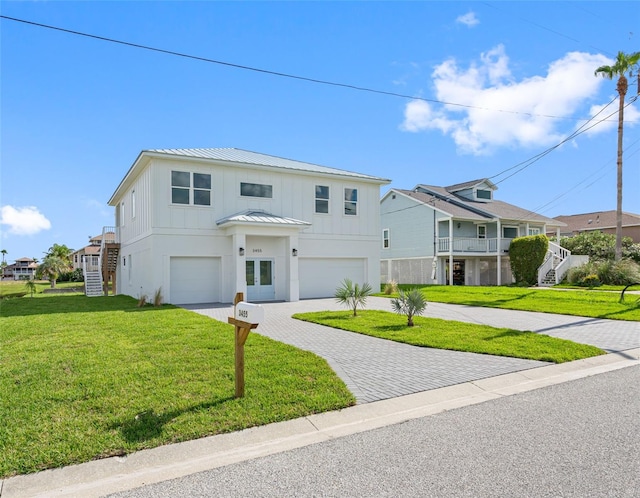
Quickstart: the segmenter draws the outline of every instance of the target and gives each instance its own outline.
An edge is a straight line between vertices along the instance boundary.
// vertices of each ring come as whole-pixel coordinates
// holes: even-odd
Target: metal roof
[[[207,159],[245,164],[265,166],[283,169],[346,176],[361,179],[374,180],[383,183],[389,183],[390,180],[354,172],[312,164],[244,150],[235,148],[197,148],[195,149],[154,149],[142,151],[145,152],[185,157]]]
[[[232,215],[221,219],[216,222],[217,225],[221,225],[231,223],[243,223],[277,225],[302,226],[310,226],[311,223],[304,221],[286,217],[271,214],[261,210],[250,210]]]

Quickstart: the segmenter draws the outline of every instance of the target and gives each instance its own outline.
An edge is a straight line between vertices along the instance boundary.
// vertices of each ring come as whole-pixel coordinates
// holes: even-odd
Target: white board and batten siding
[[[211,303],[220,301],[221,263],[220,258],[212,257],[170,257],[170,302],[174,304]]]
[[[346,277],[350,279],[354,282],[361,285],[366,282],[366,260],[361,258],[300,258],[299,263],[299,279],[300,299],[319,298],[324,298],[334,296],[336,290]]]

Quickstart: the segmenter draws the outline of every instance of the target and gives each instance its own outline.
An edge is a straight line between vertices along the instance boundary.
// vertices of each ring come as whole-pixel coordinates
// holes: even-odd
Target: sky
[[[0,245],[9,263],[24,256],[41,259],[53,243],[79,249],[114,221],[114,209],[106,203],[140,152],[147,149],[232,147],[391,179],[381,196],[390,188],[411,189],[420,184],[445,186],[487,177],[498,186],[495,198],[550,217],[616,209],[617,82],[593,75],[598,66],[612,64],[617,52],[640,51],[640,12],[635,2],[384,1],[330,2],[106,1],[74,2],[42,1],[0,1]],[[625,107],[623,211],[640,214],[640,104],[631,102],[638,89],[631,79]]]

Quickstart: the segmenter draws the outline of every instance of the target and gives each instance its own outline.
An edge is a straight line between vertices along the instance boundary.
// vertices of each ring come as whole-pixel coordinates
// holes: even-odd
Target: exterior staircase
[[[542,264],[538,269],[538,287],[550,287],[561,282],[570,267],[571,252],[552,242],[549,242],[549,248],[545,259]]]
[[[113,295],[116,291],[116,275],[120,246],[117,227],[103,227],[100,252],[98,258],[89,258],[84,261],[83,266],[83,270],[85,282],[85,294],[89,297],[108,295],[109,280],[111,281]]]

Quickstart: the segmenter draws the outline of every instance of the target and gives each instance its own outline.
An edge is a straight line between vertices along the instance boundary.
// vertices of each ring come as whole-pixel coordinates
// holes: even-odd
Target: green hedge
[[[519,237],[512,240],[509,249],[509,254],[511,269],[517,284],[531,286],[537,284],[537,269],[543,262],[548,249],[549,239],[544,235]]]

